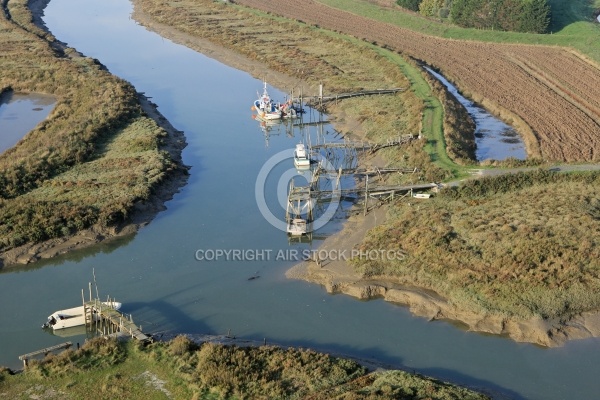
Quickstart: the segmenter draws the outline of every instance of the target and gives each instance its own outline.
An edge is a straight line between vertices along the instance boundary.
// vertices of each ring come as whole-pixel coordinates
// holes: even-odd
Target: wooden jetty
[[[323,107],[323,105],[329,102],[336,102],[340,100],[356,97],[390,94],[394,94],[399,92],[403,92],[405,88],[380,89],[359,91],[346,93],[342,93],[329,96],[322,96],[322,86],[320,86],[320,94],[316,96],[307,96],[302,99],[310,107],[318,109]],[[301,101],[298,98],[297,101]]]
[[[331,149],[350,149],[358,151],[368,151],[372,153],[384,148],[406,144],[415,139],[415,136],[411,135],[405,135],[390,139],[384,143],[372,143],[361,141],[348,141],[329,143],[315,144],[310,146],[310,150]]]
[[[339,195],[350,199],[350,195],[374,197],[387,196],[394,194],[404,194],[409,193],[411,194],[416,191],[430,190],[438,187],[437,183],[426,183],[428,184],[406,185],[378,185],[353,188],[332,190],[312,190],[308,193],[302,193],[307,196],[310,195],[312,198],[320,200],[334,198]]]
[[[91,326],[95,326],[98,333],[104,335],[127,336],[144,342],[148,341],[152,341],[152,337],[142,332],[142,329],[135,324],[131,315],[127,316],[114,308],[106,305],[97,299],[95,299],[84,303],[85,317],[86,325]]]
[[[72,342],[67,342],[32,352],[19,356],[19,360],[23,361],[24,368],[28,367],[28,360],[41,355],[45,356],[54,351],[67,349],[72,346]]]
[[[332,190],[320,190],[314,182],[307,186],[294,187],[291,183],[288,195],[288,200],[286,212],[286,218],[289,228],[289,222],[306,212],[306,222],[309,229],[306,233],[312,232],[312,222],[314,218],[312,207],[319,202],[325,202],[338,201],[342,199],[352,201],[356,201],[364,197],[364,213],[366,214],[368,210],[368,198],[376,198],[379,202],[391,201],[408,196],[413,196],[414,192],[437,189],[439,184],[433,183],[429,183],[410,185],[381,185],[369,186],[369,175],[366,175],[366,183],[364,187],[359,187],[343,189],[339,188],[339,177],[342,173],[341,168],[338,175],[338,180]]]

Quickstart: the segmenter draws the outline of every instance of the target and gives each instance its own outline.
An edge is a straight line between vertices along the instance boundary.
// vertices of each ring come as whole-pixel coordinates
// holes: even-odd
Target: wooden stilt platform
[[[134,323],[131,316],[128,317],[124,314],[110,306],[104,304],[96,299],[84,303],[86,322],[87,325],[92,326],[96,325],[102,334],[127,336],[142,341],[152,341],[152,337],[143,333],[141,328]]]

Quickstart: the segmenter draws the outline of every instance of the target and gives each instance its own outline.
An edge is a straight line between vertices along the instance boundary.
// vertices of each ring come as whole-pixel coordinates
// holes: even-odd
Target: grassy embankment
[[[355,261],[355,267],[367,277],[383,276],[401,283],[434,290],[462,309],[481,313],[528,319],[534,317],[568,319],[582,312],[600,310],[600,245],[597,233],[600,219],[600,173],[564,174],[540,171],[470,181],[457,188],[447,189],[430,201],[418,203],[418,207],[394,207],[386,224],[371,230],[362,249],[401,249],[406,256],[401,260],[378,262]]]
[[[308,350],[284,349],[272,346],[250,347],[227,346],[207,343],[199,345],[182,336],[167,343],[157,343],[144,347],[136,342],[121,343],[100,338],[89,341],[78,351],[69,350],[40,362],[33,361],[25,372],[11,376],[8,370],[0,370],[0,395],[13,399],[40,397],[119,399],[217,399],[234,398],[273,399],[298,399],[302,398],[321,399],[388,399],[395,398],[457,400],[489,399],[484,395],[433,379],[400,371],[383,371],[370,373],[362,366],[355,362]]]
[[[387,224],[371,231],[363,244],[363,249],[400,248],[406,255],[405,259],[382,263],[357,260],[353,265],[367,277],[376,277],[434,290],[463,309],[525,319],[533,317],[567,319],[582,312],[600,309],[600,265],[597,261],[600,253],[596,232],[600,215],[600,193],[597,188],[600,179],[597,173],[561,175],[539,172],[483,179],[443,192],[434,200],[411,207],[392,207]],[[591,21],[592,9],[583,0],[564,4],[556,1],[553,27],[560,27],[560,32],[545,36],[504,32],[494,32],[459,28],[406,13],[379,10],[370,3],[359,1],[320,0],[325,3],[363,15],[401,25],[420,32],[449,38],[503,42],[537,43],[572,46],[596,60],[600,59],[600,29]],[[419,85],[412,85],[418,93],[426,92],[428,88],[419,89]]]
[[[319,2],[360,15],[389,23],[398,25],[414,31],[429,35],[460,40],[471,40],[500,43],[538,44],[571,47],[587,55],[595,61],[600,62],[600,29],[593,19],[593,13],[595,9],[600,9],[600,0],[549,0],[552,10],[552,17],[550,29],[552,33],[544,35],[463,28],[444,22],[432,19],[427,19],[415,13],[405,12],[399,12],[400,8],[393,9],[383,9],[364,0],[319,0]]]
[[[7,5],[8,14],[0,14],[0,70],[0,91],[12,90],[23,93],[47,93],[57,98],[56,106],[49,116],[15,146],[0,155],[0,254],[19,245],[68,236],[83,229],[93,227],[105,234],[110,234],[126,221],[136,205],[147,200],[170,171],[177,168],[170,154],[161,149],[167,136],[165,131],[161,128],[141,110],[137,94],[131,85],[107,72],[96,60],[80,56],[74,49],[53,50],[55,37],[32,24],[32,17],[25,0],[10,0]]]
[[[344,101],[330,107],[331,114],[340,116],[337,121],[352,133],[365,137],[374,142],[384,142],[391,138],[404,134],[418,135],[420,130],[425,134],[427,142],[416,141],[398,151],[383,151],[389,166],[418,167],[421,173],[399,177],[402,182],[439,181],[453,177],[461,169],[446,156],[442,127],[442,107],[430,90],[420,73],[398,55],[343,35],[234,5],[219,4],[211,1],[180,1],[171,3],[167,6],[161,2],[154,0],[141,3],[140,7],[159,22],[172,26],[190,35],[203,38],[265,64],[269,69],[286,74],[295,82],[295,87],[287,88],[296,92],[303,86],[305,95],[309,94],[307,88],[316,88],[321,81],[328,93],[338,93],[386,87],[403,87],[411,89],[397,95],[356,98]],[[421,129],[421,115],[425,116],[424,123]]]
[[[598,308],[598,266],[592,263],[597,259],[598,239],[587,234],[596,230],[598,193],[594,186],[581,184],[581,175],[539,175],[531,174],[488,179],[469,185],[483,185],[481,193],[473,195],[468,185],[457,192],[444,193],[432,201],[407,208],[403,203],[391,208],[389,222],[371,232],[363,247],[367,249],[403,249],[408,255],[405,260],[385,264],[358,262],[356,267],[368,277],[376,276],[434,290],[465,309],[523,318],[534,316],[567,318],[579,312]],[[422,129],[428,144],[417,141],[400,151],[385,150],[389,160],[410,165],[418,160],[435,161],[435,173],[420,175],[422,179],[446,178],[464,171],[447,157],[441,133],[443,122],[442,106],[418,69],[394,53],[316,28],[235,7],[205,3],[202,7],[183,1],[169,9],[156,2],[150,13],[161,20],[195,35],[204,37],[266,63],[272,69],[294,75],[296,71],[311,71],[329,87],[342,91],[365,87],[398,68],[408,77],[414,97],[422,102],[413,102],[408,91],[399,96],[384,96],[344,101],[334,108],[335,112],[359,123],[366,137],[374,141],[382,141],[398,133],[414,132],[422,111]],[[409,124],[401,113],[406,111],[416,116]],[[286,43],[275,55],[271,50],[276,43]],[[399,97],[407,99],[404,103],[393,101]],[[382,69],[387,59],[391,68]],[[369,62],[375,53],[376,64]],[[175,13],[183,7],[187,13]]]

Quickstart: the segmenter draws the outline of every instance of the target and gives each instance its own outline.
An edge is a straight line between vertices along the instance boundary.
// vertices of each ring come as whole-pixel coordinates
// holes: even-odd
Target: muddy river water
[[[243,338],[308,347],[375,360],[487,391],[497,398],[532,399],[593,399],[600,393],[600,339],[574,341],[561,348],[547,349],[498,337],[467,332],[448,322],[431,322],[411,316],[405,308],[378,300],[365,302],[341,295],[328,295],[320,286],[285,279],[284,272],[295,263],[298,252],[317,248],[319,242],[290,245],[285,234],[272,226],[261,214],[255,195],[257,177],[262,167],[282,151],[292,149],[299,139],[299,133],[274,130],[266,133],[250,116],[250,106],[263,82],[163,38],[138,25],[130,16],[133,6],[126,0],[51,0],[43,18],[55,36],[86,55],[99,59],[111,72],[127,80],[157,103],[161,112],[177,128],[184,131],[189,145],[183,152],[184,162],[191,167],[189,182],[156,218],[136,235],[15,270],[7,270],[0,274],[0,364],[19,368],[18,355],[66,341],[41,330],[40,325],[52,311],[77,306],[94,268],[101,297],[112,296],[123,303],[123,309],[149,332],[231,333]],[[284,214],[277,200],[277,177],[289,173],[291,159],[273,166],[273,173],[264,183],[265,199],[276,217]],[[218,250],[245,250],[243,260],[217,255]],[[272,97],[282,99],[284,94],[270,87]],[[68,338],[75,343],[85,338],[81,334]],[[323,228],[322,235],[336,229],[331,224]]]

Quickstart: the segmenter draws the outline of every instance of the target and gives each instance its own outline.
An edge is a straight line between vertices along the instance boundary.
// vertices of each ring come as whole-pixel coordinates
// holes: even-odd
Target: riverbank
[[[345,294],[361,300],[368,300],[381,298],[389,302],[408,307],[413,315],[432,321],[438,320],[456,323],[463,329],[474,332],[506,336],[517,342],[526,342],[548,347],[560,347],[570,340],[600,337],[600,312],[584,312],[566,320],[562,318],[545,319],[538,317],[528,319],[507,317],[502,315],[472,311],[459,306],[431,289],[408,285],[401,280],[388,276],[378,276],[367,279],[345,260],[336,259],[330,260],[326,258],[327,254],[351,254],[352,250],[360,247],[369,230],[378,225],[376,221],[385,220],[385,209],[381,208],[366,217],[356,216],[350,218],[340,232],[324,241],[317,253],[325,256],[321,259],[304,261],[296,265],[286,272],[286,277],[305,281],[321,285],[329,294]]]
[[[98,61],[88,58],[54,38],[44,25],[41,15],[49,0],[16,0],[8,3],[3,24],[13,33],[4,37],[18,60],[23,44],[36,47],[37,53],[27,50],[22,62],[6,59],[1,60],[5,73],[0,89],[9,87],[18,92],[37,91],[55,96],[59,101],[46,120],[41,123],[15,147],[1,155],[5,184],[3,191],[3,219],[6,224],[1,226],[0,268],[26,264],[45,258],[50,258],[104,241],[133,234],[141,227],[149,223],[187,180],[188,168],[182,163],[181,153],[186,144],[183,132],[177,130],[163,117],[152,102],[127,84],[109,74]],[[23,77],[27,69],[19,66],[19,62],[44,65],[45,78]],[[23,174],[10,172],[23,162],[29,169]],[[11,42],[13,37],[23,38],[20,43]],[[22,159],[35,158],[38,165]],[[54,139],[55,146],[47,145]],[[31,183],[29,175],[36,177]]]
[[[28,243],[11,249],[1,254],[0,259],[0,268],[9,268],[32,263],[44,259],[48,259],[92,246],[102,242],[106,242],[135,234],[138,230],[151,222],[159,212],[166,210],[165,203],[170,200],[188,181],[188,167],[183,164],[181,154],[186,145],[184,133],[173,127],[168,120],[161,115],[156,106],[147,97],[140,93],[139,98],[140,105],[148,117],[154,120],[168,135],[160,149],[168,153],[177,166],[170,171],[170,177],[153,190],[153,195],[147,200],[136,205],[132,213],[125,222],[109,227],[98,225],[85,229],[80,230],[73,234],[59,237],[35,243]],[[44,3],[46,0],[38,0]]]
[[[421,286],[417,284],[407,284],[407,278],[369,274],[366,278],[353,267],[339,260],[319,260],[319,264],[312,262],[295,267],[288,273],[289,277],[300,278],[324,285],[328,291],[346,293],[359,298],[383,297],[392,302],[407,304],[415,314],[432,319],[444,319],[461,321],[471,330],[509,336],[515,340],[535,343],[546,346],[557,346],[569,339],[599,336],[598,315],[594,310],[579,313],[554,311],[546,315],[528,315],[537,307],[544,307],[545,298],[552,295],[552,287],[548,285],[526,302],[534,302],[529,310],[511,309],[491,311],[479,307],[476,298],[456,298],[448,296],[448,281],[440,280],[439,284],[446,289],[444,294],[435,289],[435,285]],[[143,5],[138,2],[134,16],[143,24],[178,42],[200,51],[207,51],[209,55],[225,63],[252,73],[259,68],[263,75],[256,75],[257,79],[264,77],[265,71],[270,75],[274,68],[267,68],[266,60],[276,57],[272,54],[265,55],[262,50],[249,50],[226,40],[236,37],[236,30],[230,31],[221,24],[219,32],[195,32],[198,27],[197,18],[207,18],[206,26],[219,19],[219,11],[234,21],[235,13],[224,8],[205,14],[194,9],[189,10],[191,21],[186,20],[187,16],[179,14],[172,26],[158,23],[150,14],[139,8]],[[389,122],[375,113],[371,114],[349,102],[328,110],[337,130],[362,138],[381,138],[381,125]],[[353,216],[341,233],[326,240],[321,248],[325,253],[329,250],[343,251],[365,245],[368,230],[376,226],[383,230],[386,212],[382,209],[364,219],[359,216]],[[278,72],[286,69],[275,63],[278,71],[273,73],[274,78],[268,80],[283,89],[298,83],[299,78]],[[400,223],[398,215],[404,213],[403,205],[391,208],[395,223]],[[172,10],[155,8],[154,13],[164,19]],[[469,265],[472,261],[464,261],[463,268],[456,271],[458,276],[469,271],[464,265]],[[542,242],[534,242],[531,249],[543,250]],[[526,219],[525,225],[533,223],[532,215],[518,216]],[[217,36],[211,38],[217,45],[208,43],[204,34]],[[557,204],[550,204],[549,215],[554,215]],[[482,276],[492,279],[495,273],[493,269]],[[576,300],[576,309],[588,300]],[[564,285],[564,281],[557,280],[553,285]],[[246,24],[251,25],[256,24],[248,17]],[[398,158],[399,154],[386,154],[392,158]],[[408,156],[408,162],[418,158]],[[393,233],[385,236],[389,239],[394,237]],[[406,271],[408,277],[416,272]],[[500,210],[506,207],[496,203]],[[512,273],[521,273],[517,267]],[[500,268],[498,273],[505,274],[504,270]],[[281,37],[273,32],[273,38]],[[490,299],[491,310],[495,307]],[[330,57],[328,62],[335,66]],[[400,248],[403,244],[393,243]],[[494,247],[492,242],[485,245]],[[434,253],[441,250],[431,249]],[[247,54],[260,55],[251,57]],[[513,196],[520,196],[516,191]],[[421,146],[417,141],[415,147]],[[522,239],[514,239],[519,243]],[[551,304],[557,307],[561,304]]]
[[[476,391],[431,378],[398,370],[384,369],[377,365],[326,354],[307,349],[287,348],[222,337],[193,335],[182,335],[144,346],[134,341],[120,342],[114,339],[97,338],[90,340],[76,350],[67,350],[55,356],[51,355],[42,361],[31,360],[27,369],[18,375],[0,366],[0,393],[7,398],[18,398],[25,394],[37,398],[87,398],[91,392],[102,398],[128,398],[132,399],[159,398],[187,399],[196,398],[272,398],[301,399],[364,398],[393,399],[408,396],[412,399],[433,399],[487,400],[491,398]]]

